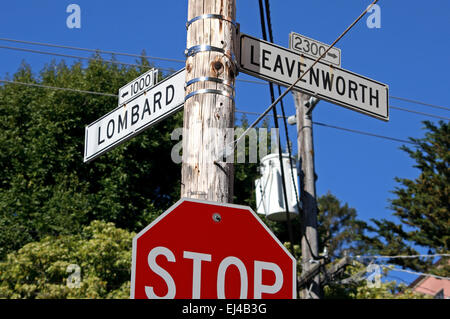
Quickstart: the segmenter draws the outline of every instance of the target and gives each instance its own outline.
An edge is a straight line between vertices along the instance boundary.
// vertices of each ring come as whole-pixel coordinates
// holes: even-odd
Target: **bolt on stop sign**
[[[225,204],[188,199],[181,199],[133,238],[133,246],[131,288],[131,298],[142,299],[174,299],[287,299],[296,298],[296,260],[249,207],[229,204]]]

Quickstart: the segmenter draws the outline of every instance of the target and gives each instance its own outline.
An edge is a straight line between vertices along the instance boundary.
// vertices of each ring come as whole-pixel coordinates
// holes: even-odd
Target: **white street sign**
[[[84,162],[90,161],[107,151],[115,147],[167,117],[178,111],[183,107],[185,94],[184,86],[185,82],[185,68],[165,79],[148,90],[136,95],[134,100],[115,109],[89,125],[85,128],[85,141]]]
[[[138,77],[129,83],[119,89],[119,103],[118,101],[119,106],[135,98],[142,92],[150,88],[156,84],[158,79],[158,69],[151,69]]]
[[[389,121],[388,106],[388,86],[384,84],[335,66],[320,61],[292,89],[311,95],[315,97],[385,121]],[[291,85],[314,63],[315,59],[305,56],[293,51],[241,33],[240,38],[240,71],[287,87]]]
[[[300,34],[291,31],[289,38],[289,49],[305,54],[316,59],[323,55],[330,46],[326,44],[316,40],[312,39]],[[341,50],[333,46],[327,53],[321,60],[321,61],[330,63],[339,67],[341,67]]]

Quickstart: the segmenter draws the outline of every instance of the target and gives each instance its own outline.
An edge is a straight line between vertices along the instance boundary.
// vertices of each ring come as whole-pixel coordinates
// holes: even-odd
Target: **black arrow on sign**
[[[123,98],[127,95],[128,95],[129,92],[128,91],[122,94],[122,98]]]
[[[328,52],[330,53],[327,54],[333,58],[337,58],[338,56],[336,54]]]

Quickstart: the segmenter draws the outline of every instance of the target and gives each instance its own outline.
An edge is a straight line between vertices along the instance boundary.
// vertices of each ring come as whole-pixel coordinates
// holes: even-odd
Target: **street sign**
[[[311,57],[315,59],[319,58],[330,46],[326,44],[316,40],[312,39],[300,34],[291,31],[289,38],[289,49],[302,53]],[[321,61],[330,63],[336,66],[341,67],[341,50],[333,46],[327,53],[321,60]]]
[[[142,92],[149,89],[157,83],[158,77],[158,69],[151,69],[124,86],[119,89],[118,102],[119,106],[135,98]]]
[[[115,147],[176,112],[183,107],[185,93],[184,89],[185,79],[185,70],[183,69],[160,82],[146,91],[142,91],[131,101],[118,107],[94,122],[88,125],[85,130],[85,139],[84,162],[90,161],[107,151]]]
[[[155,299],[159,298],[174,299],[266,299],[287,299],[296,298],[296,260],[249,207],[237,205],[217,203],[184,198],[180,200],[161,215],[133,238],[132,257],[131,288],[130,297],[134,299]]]
[[[335,66],[320,61],[292,89],[311,95],[315,97],[385,121],[389,121],[388,106],[388,86],[384,84]],[[314,63],[315,59],[305,56],[293,51],[241,33],[240,38],[240,71],[287,87],[291,85]]]

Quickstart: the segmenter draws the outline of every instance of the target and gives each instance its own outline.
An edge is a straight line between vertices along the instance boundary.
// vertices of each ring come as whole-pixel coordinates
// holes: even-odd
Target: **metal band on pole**
[[[226,53],[225,49],[205,44],[200,44],[202,45],[197,45],[192,47],[185,50],[185,55],[186,57],[190,57],[200,52],[206,52],[210,51],[222,53],[222,54],[230,59],[235,65],[236,63],[236,59],[234,54],[230,55],[231,54]]]
[[[187,100],[193,96],[200,94],[202,94],[211,93],[216,94],[230,98],[233,102],[235,101],[233,95],[227,92],[228,91],[213,89],[201,89],[190,93],[187,95],[186,96],[184,100],[186,102]]]
[[[193,18],[186,23],[186,29],[194,22],[199,20],[206,19],[217,19],[229,22],[230,23],[236,28],[237,28],[237,24],[236,21],[235,21],[229,17],[217,14],[205,14]]]
[[[189,48],[185,50],[185,54],[186,58],[193,56],[198,53],[203,52],[217,52],[221,53],[229,59],[232,63],[235,71],[238,71],[236,56],[232,53],[231,55],[227,53],[226,53],[225,49],[205,44],[200,44],[202,45],[197,45]]]
[[[209,81],[225,85],[229,87],[234,90],[235,88],[233,84],[229,81],[224,79],[213,77],[199,77],[197,78],[191,79],[190,81],[186,82],[185,87],[185,89],[189,86],[195,83],[201,82],[205,82]]]

